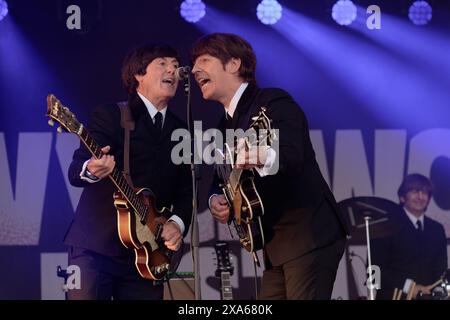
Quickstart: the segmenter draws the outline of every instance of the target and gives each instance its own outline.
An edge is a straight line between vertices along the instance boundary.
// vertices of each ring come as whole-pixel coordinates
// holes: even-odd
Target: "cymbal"
[[[355,197],[346,199],[338,203],[339,207],[345,215],[349,223],[350,231],[350,238],[349,242],[352,244],[357,244],[366,245],[366,239],[365,218],[369,216],[369,233],[371,239],[387,237],[393,234],[398,230],[399,224],[399,219],[403,213],[403,209],[399,204],[387,199],[376,197]]]

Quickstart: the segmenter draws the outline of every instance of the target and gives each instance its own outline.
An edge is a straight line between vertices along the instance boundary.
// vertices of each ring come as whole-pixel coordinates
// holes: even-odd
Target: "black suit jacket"
[[[184,123],[168,110],[167,111],[160,139],[155,138],[152,132],[152,120],[142,100],[136,95],[131,97],[129,103],[135,123],[135,130],[130,133],[130,172],[133,183],[137,187],[148,187],[154,192],[159,207],[165,206],[169,208],[173,204],[173,213],[177,215],[183,220],[185,227],[184,235],[188,233],[192,208],[192,198],[191,175],[189,165],[174,165],[171,159],[171,149],[177,142],[171,142],[171,134],[173,130],[185,127]],[[117,214],[113,204],[113,194],[116,189],[109,178],[105,178],[98,182],[92,184],[81,179],[80,174],[84,162],[92,156],[84,146],[80,144],[80,148],[75,151],[69,170],[69,179],[72,185],[79,187],[84,187],[74,218],[65,238],[65,243],[89,249],[108,256],[126,256],[129,252],[120,242],[117,230]],[[87,129],[101,147],[111,145],[110,154],[114,155],[118,169],[123,170],[123,158],[124,130],[119,123],[121,118],[119,107],[115,104],[99,107],[94,111]]]
[[[328,186],[322,176],[315,158],[315,154],[310,140],[308,124],[305,116],[302,110],[289,94],[280,89],[259,89],[256,85],[251,83],[244,92],[236,108],[231,125],[233,129],[240,128],[246,130],[250,126],[251,117],[257,114],[262,106],[267,107],[267,113],[273,122],[273,128],[279,129],[279,151],[277,155],[279,163],[279,169],[278,174],[262,177],[255,173],[255,185],[261,197],[265,210],[263,218],[263,225],[266,243],[265,252],[272,265],[280,265],[287,261],[305,254],[315,249],[329,245],[338,240],[343,239],[348,232],[347,225]],[[221,192],[217,187],[219,182],[216,174],[210,194]],[[225,115],[220,125],[222,131],[226,126]]]
[[[398,216],[398,229],[392,236],[379,239],[372,239],[371,244],[372,264],[380,266],[381,276],[381,290],[377,291],[377,299],[392,299],[393,293],[395,288],[402,289],[407,278],[411,279],[417,283],[423,285],[430,285],[439,279],[447,268],[447,243],[444,229],[442,225],[434,220],[425,216],[423,232],[418,232],[404,211]]]

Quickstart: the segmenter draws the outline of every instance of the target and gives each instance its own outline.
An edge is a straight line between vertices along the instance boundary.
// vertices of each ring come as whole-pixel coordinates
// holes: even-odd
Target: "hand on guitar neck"
[[[92,157],[89,161],[87,165],[87,169],[89,173],[100,179],[104,178],[111,174],[115,166],[115,160],[113,155],[108,155],[110,150],[110,146],[106,146],[101,149],[103,156],[99,159]]]
[[[250,169],[256,167],[263,167],[265,163],[267,158],[267,154],[268,146],[249,146],[247,141],[243,138],[238,140],[237,149],[236,168],[243,169]]]

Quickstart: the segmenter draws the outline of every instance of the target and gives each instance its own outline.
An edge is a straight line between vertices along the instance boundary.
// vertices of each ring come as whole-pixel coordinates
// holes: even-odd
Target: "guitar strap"
[[[121,113],[121,125],[124,130],[124,172],[123,170],[124,177],[131,187],[132,186],[134,188],[130,173],[129,161],[130,147],[130,131],[135,130],[135,122],[131,113],[131,110],[127,101],[117,102]]]

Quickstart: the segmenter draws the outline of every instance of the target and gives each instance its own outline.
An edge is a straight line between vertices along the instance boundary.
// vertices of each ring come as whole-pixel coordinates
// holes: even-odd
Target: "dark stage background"
[[[204,34],[212,32],[231,32],[241,35],[253,45],[258,58],[257,77],[260,86],[280,87],[290,92],[304,110],[309,120],[313,142],[323,174],[339,201],[355,196],[377,196],[397,202],[396,190],[405,174],[415,172],[431,177],[437,189],[427,214],[443,223],[450,236],[450,1],[428,1],[433,9],[433,18],[426,26],[416,26],[408,20],[408,9],[412,1],[353,1],[358,8],[357,19],[348,27],[339,26],[330,16],[334,0],[280,1],[284,15],[276,25],[268,26],[260,23],[255,13],[259,0],[241,1],[206,1],[206,16],[196,24],[187,23],[179,14],[181,1],[42,0],[38,1],[8,0],[9,14],[0,24],[0,299],[62,299],[61,279],[56,276],[56,266],[66,264],[66,249],[61,242],[69,225],[81,191],[68,185],[67,169],[78,141],[75,136],[67,134],[58,135],[48,125],[45,117],[47,93],[53,93],[76,114],[80,121],[87,122],[91,111],[97,105],[126,99],[120,80],[120,67],[125,53],[132,47],[146,41],[164,40],[171,43],[181,52],[184,64],[189,64],[188,53],[193,42]],[[216,239],[229,240],[232,249],[235,268],[233,283],[236,298],[252,299],[253,269],[250,258],[228,234],[227,228],[212,221],[206,208],[206,194],[211,178],[211,168],[203,165],[199,189],[200,253],[203,298],[218,299],[218,280],[214,276],[215,265],[212,256]],[[351,242],[340,267],[333,298],[351,299],[366,295],[363,286],[365,275],[363,262],[347,258],[351,250],[365,258],[365,244],[356,240]],[[193,119],[202,121],[203,130],[214,127],[224,111],[218,104],[202,102],[198,88],[193,84]],[[374,3],[381,8],[381,30],[368,30],[366,8]],[[74,4],[81,8],[81,30],[69,30],[66,25],[68,6]],[[185,98],[180,87],[177,96],[170,104],[170,109],[185,120]],[[192,271],[191,252],[187,251],[179,271]]]

